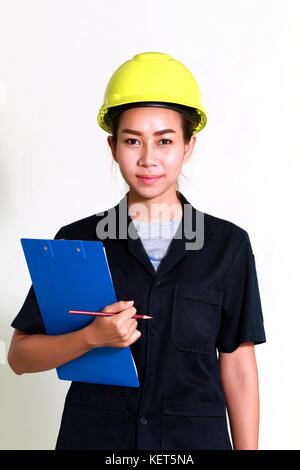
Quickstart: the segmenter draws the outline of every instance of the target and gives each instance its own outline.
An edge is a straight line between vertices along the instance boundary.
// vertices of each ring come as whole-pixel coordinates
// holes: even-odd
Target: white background
[[[255,256],[264,317],[267,343],[255,347],[259,372],[261,413],[260,426],[260,449],[300,449],[299,350],[299,252],[298,245],[299,223],[299,115],[300,111],[299,22],[299,2],[290,0],[192,0],[105,1],[87,0],[9,0],[0,2],[0,153],[1,268],[0,339],[5,343],[7,352],[13,330],[9,325],[22,306],[31,283],[20,241],[21,237],[52,238],[61,226],[109,208],[118,203],[125,193],[124,182],[112,158],[106,139],[107,135],[98,125],[96,120],[107,82],[117,67],[137,53],[148,51],[166,52],[189,68],[198,83],[208,119],[206,128],[197,135],[197,142],[192,159],[182,169],[189,178],[180,179],[180,190],[197,209],[236,223],[248,231]],[[13,373],[6,362],[0,365],[0,445],[2,449],[54,449],[65,397],[70,382],[59,381],[55,370],[18,376]]]

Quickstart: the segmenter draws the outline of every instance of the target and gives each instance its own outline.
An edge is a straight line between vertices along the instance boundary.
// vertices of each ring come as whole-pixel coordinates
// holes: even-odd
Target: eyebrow
[[[165,129],[154,132],[153,135],[161,135],[167,133],[176,133],[176,131],[170,128],[169,129]],[[123,133],[127,133],[137,135],[142,135],[142,133],[138,131],[130,129],[124,129],[120,132]]]

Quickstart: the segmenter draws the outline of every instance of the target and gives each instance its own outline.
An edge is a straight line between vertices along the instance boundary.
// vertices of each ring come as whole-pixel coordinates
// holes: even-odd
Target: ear
[[[116,162],[117,163],[118,163],[117,156],[116,157],[116,152],[115,148],[113,144],[112,137],[110,134],[107,138],[107,141],[110,147],[112,154],[113,157]]]
[[[183,163],[187,163],[190,159],[192,155],[194,147],[196,143],[196,136],[193,134],[191,138],[189,143],[184,145],[184,154]]]

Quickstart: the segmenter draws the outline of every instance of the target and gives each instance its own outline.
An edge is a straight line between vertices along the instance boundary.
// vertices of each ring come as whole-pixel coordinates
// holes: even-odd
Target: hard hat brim
[[[192,107],[171,102],[153,101],[142,101],[140,102],[132,102],[110,107],[105,109],[102,115],[102,129],[104,126],[106,131],[110,132],[110,124],[111,120],[117,117],[123,112],[128,109],[136,107],[159,107],[171,109],[181,113],[186,116],[190,119],[195,122],[195,133],[202,129],[206,123],[206,116],[197,109]],[[99,116],[98,122],[100,125],[100,111]]]

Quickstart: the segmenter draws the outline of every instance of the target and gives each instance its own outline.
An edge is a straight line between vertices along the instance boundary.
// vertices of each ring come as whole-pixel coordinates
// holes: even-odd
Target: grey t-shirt
[[[156,271],[163,257],[165,256],[172,239],[177,230],[182,218],[178,218],[171,221],[165,222],[154,222],[150,223],[136,220],[137,221],[133,220],[133,222],[151,262]]]

